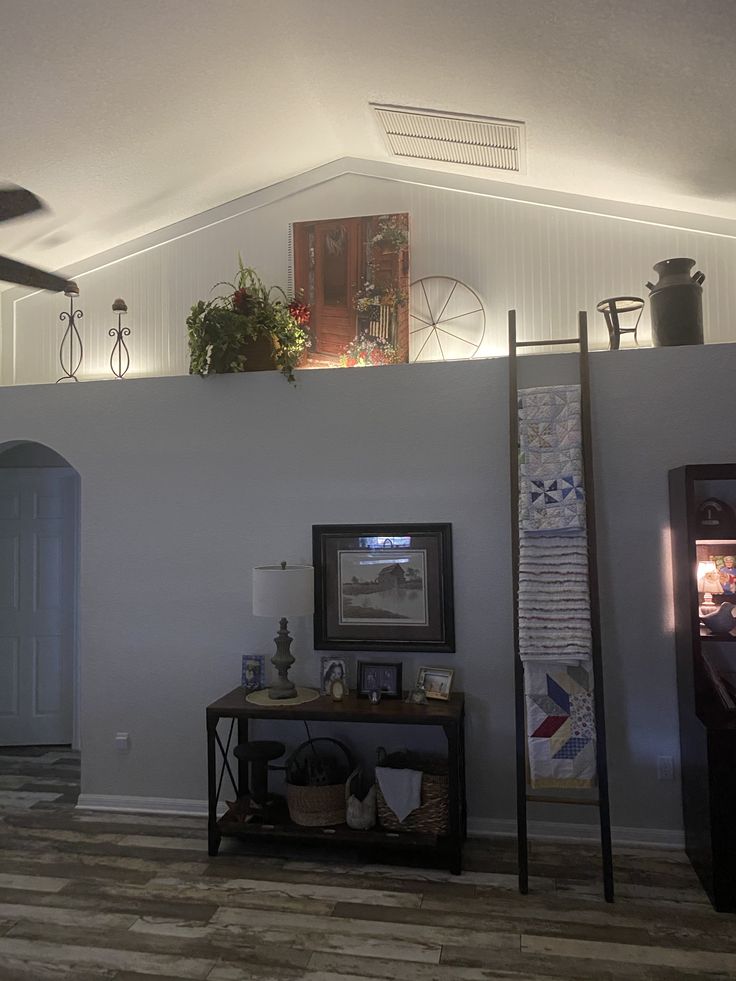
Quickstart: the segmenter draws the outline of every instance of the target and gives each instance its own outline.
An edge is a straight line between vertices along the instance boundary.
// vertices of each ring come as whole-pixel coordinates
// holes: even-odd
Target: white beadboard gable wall
[[[480,356],[495,356],[506,353],[506,311],[517,309],[520,338],[529,339],[563,337],[575,329],[578,309],[588,310],[592,347],[607,347],[606,325],[594,305],[604,297],[628,294],[646,297],[645,281],[655,278],[652,263],[676,255],[692,256],[705,273],[704,310],[706,341],[716,343],[734,339],[733,318],[736,307],[736,240],[726,232],[688,230],[666,222],[698,224],[694,216],[644,213],[642,220],[600,214],[609,203],[557,197],[558,204],[504,199],[481,188],[504,189],[494,182],[445,180],[443,187],[414,169],[344,160],[224,205],[67,271],[79,283],[85,356],[79,378],[110,378],[112,301],[120,295],[128,302],[132,375],[176,375],[188,373],[188,359],[185,320],[192,302],[209,296],[213,284],[234,276],[238,252],[269,283],[287,286],[287,228],[292,221],[408,210],[411,218],[411,278],[447,274],[470,284],[480,295],[486,308],[487,330]],[[58,295],[13,290],[3,296],[2,382],[9,385],[54,382],[59,375],[58,346],[65,326],[58,320],[67,300]],[[640,327],[641,343],[649,344],[648,305]]]

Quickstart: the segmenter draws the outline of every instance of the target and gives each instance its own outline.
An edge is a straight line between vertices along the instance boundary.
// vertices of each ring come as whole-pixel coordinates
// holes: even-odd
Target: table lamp
[[[274,699],[288,699],[297,696],[297,688],[288,677],[288,671],[295,659],[290,650],[292,639],[287,628],[287,618],[312,615],[314,611],[314,571],[312,566],[290,565],[282,561],[279,566],[262,566],[253,569],[253,612],[255,616],[279,617],[279,631],[275,638],[276,652],[271,661],[278,673],[278,677],[269,689],[269,698]]]

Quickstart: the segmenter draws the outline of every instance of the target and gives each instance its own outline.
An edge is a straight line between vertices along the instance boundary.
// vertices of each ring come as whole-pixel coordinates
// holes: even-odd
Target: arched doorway
[[[78,640],[79,473],[63,457],[42,443],[17,441],[0,446],[0,746],[70,745],[78,749]]]

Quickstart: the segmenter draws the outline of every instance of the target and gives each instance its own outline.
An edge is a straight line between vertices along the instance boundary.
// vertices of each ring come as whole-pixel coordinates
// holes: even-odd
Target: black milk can
[[[695,260],[688,258],[672,258],[656,263],[653,268],[660,275],[657,284],[646,283],[650,291],[650,303],[653,346],[670,346],[703,343],[702,284],[706,275],[698,271],[691,275],[690,271],[695,264]]]

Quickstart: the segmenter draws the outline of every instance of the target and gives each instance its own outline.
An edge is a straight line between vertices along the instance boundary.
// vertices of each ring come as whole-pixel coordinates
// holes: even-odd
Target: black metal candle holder
[[[59,352],[59,358],[63,374],[56,383],[69,380],[78,381],[76,374],[82,362],[83,356],[83,344],[75,322],[83,316],[83,311],[74,309],[74,298],[79,296],[79,289],[75,282],[70,282],[64,292],[65,296],[70,298],[70,311],[62,311],[59,316],[60,321],[68,320],[68,325],[61,341]]]
[[[120,380],[125,376],[130,366],[130,354],[124,338],[131,335],[130,329],[121,325],[122,315],[127,314],[127,305],[123,299],[119,298],[114,301],[112,308],[113,312],[118,314],[118,327],[109,329],[109,336],[116,338],[110,357],[110,365],[113,375]]]

